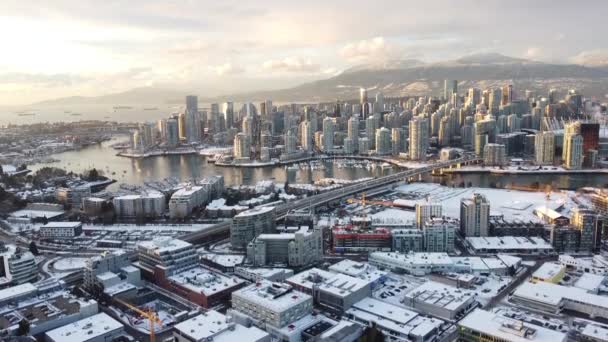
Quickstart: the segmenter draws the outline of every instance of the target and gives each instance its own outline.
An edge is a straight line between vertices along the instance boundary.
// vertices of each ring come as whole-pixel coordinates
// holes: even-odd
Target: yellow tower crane
[[[150,337],[149,342],[155,342],[155,323],[162,324],[162,323],[156,312],[152,309],[142,310],[135,306],[121,300],[117,298],[116,301],[124,305],[130,309],[134,311],[144,318],[149,319],[150,329]]]

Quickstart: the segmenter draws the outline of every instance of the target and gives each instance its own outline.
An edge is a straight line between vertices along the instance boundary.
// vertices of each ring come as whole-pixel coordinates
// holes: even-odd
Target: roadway
[[[284,218],[289,211],[307,208],[311,208],[345,198],[366,191],[406,180],[432,171],[438,169],[449,167],[463,163],[470,162],[475,162],[479,158],[472,156],[466,156],[457,159],[435,163],[420,168],[410,169],[404,171],[354,184],[345,186],[335,190],[326,192],[283,204],[275,207],[277,219]],[[216,235],[228,234],[232,221],[224,221],[206,229],[185,235],[179,239],[195,244],[206,242],[207,238]]]

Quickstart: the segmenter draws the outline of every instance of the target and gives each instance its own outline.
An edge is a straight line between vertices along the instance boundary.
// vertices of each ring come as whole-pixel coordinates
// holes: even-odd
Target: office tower
[[[370,147],[369,140],[369,139],[365,137],[360,139],[359,140],[358,150],[359,154],[363,154],[367,155],[369,152]]]
[[[147,148],[151,147],[155,144],[156,140],[156,133],[155,135],[156,129],[154,123],[148,122],[146,122],[140,126],[140,132],[142,135],[143,145],[144,143],[145,148]]]
[[[302,149],[309,152],[312,151],[313,147],[313,133],[311,127],[311,125],[309,121],[304,121],[300,124],[301,130],[301,143]]]
[[[426,153],[428,146],[429,142],[428,129],[428,121],[426,118],[418,117],[414,117],[409,124],[409,137],[410,141],[409,146],[409,155],[411,160],[426,160]]]
[[[583,164],[583,137],[579,134],[564,134],[564,147],[565,153],[564,166],[568,169],[581,169]]]
[[[379,128],[377,122],[377,121],[372,115],[365,120],[366,126],[366,135],[369,140],[370,144],[370,149],[374,149],[375,147],[375,141],[374,139],[376,130]]]
[[[239,133],[234,137],[233,149],[234,159],[245,159],[250,157],[250,140],[248,136],[244,133]]]
[[[334,121],[332,118],[326,117],[323,121],[323,151],[327,153],[333,151],[334,145]]]
[[[359,131],[359,121],[358,117],[354,116],[348,120],[348,138],[352,140],[354,150],[353,153],[358,149]]]
[[[363,88],[360,88],[360,99],[361,111],[361,115],[363,119],[367,119],[370,113],[369,103],[368,100],[367,93],[367,89]]]
[[[292,154],[296,152],[296,142],[297,140],[291,129],[289,129],[286,134],[285,137],[285,152],[287,155]]]
[[[496,129],[497,133],[503,134],[508,132],[508,117],[505,115],[499,115],[496,119]]]
[[[382,93],[380,92],[379,91],[376,95],[374,107],[374,113],[382,113],[384,110],[384,97]]]
[[[483,155],[484,165],[489,166],[502,166],[506,165],[507,160],[506,159],[506,149],[504,144],[489,143],[484,146]]]
[[[132,149],[136,151],[144,151],[143,134],[141,134],[139,129],[132,131],[131,141]]]
[[[178,121],[176,118],[172,118],[167,120],[166,124],[167,128],[166,141],[168,146],[171,147],[177,147],[179,144],[179,128]]]
[[[501,103],[502,105],[506,105],[512,102],[513,100],[513,86],[511,85],[507,85],[502,87],[502,96]]]
[[[233,127],[234,127],[234,107],[233,102],[224,102],[222,106],[222,112],[224,116],[224,120],[226,124],[226,128],[229,129]]]
[[[184,112],[180,113],[179,112],[178,118],[179,138],[185,140],[186,138],[186,113]]]
[[[469,110],[474,111],[477,105],[481,103],[481,91],[477,88],[469,88],[468,92],[467,101],[467,106],[471,109]]]
[[[450,138],[451,134],[450,123],[450,118],[448,117],[444,117],[440,120],[438,136],[439,146],[443,147],[451,145],[450,144]]]
[[[488,135],[486,134],[475,134],[474,149],[476,155],[483,158],[483,154],[485,146],[489,143]]]
[[[376,144],[376,155],[386,155],[391,153],[391,132],[387,128],[383,127],[376,130],[375,138]]]
[[[502,92],[500,88],[497,88],[490,91],[489,100],[488,112],[493,115],[497,115],[499,112],[499,108],[501,103],[502,97]]]
[[[158,119],[157,122],[156,130],[157,130],[156,134],[159,139],[163,142],[167,141],[166,140],[167,134],[167,128],[166,123],[167,125],[167,119]]]
[[[402,128],[393,128],[391,131],[392,155],[398,156],[401,152],[405,152],[406,150],[404,140],[405,142],[405,136],[404,132]]]
[[[195,143],[199,143],[201,140],[201,125],[200,114],[198,111],[188,110],[186,112],[186,141],[190,144]]]
[[[521,126],[522,121],[520,117],[519,117],[515,114],[510,114],[507,119],[508,131],[510,133],[517,132],[521,131]]]
[[[198,112],[198,100],[197,96],[192,95],[188,95],[187,97],[186,95],[186,112],[190,111],[194,111]]]
[[[273,112],[274,110],[272,100],[266,100],[265,102],[265,106],[266,110],[265,117],[269,117]]]
[[[428,202],[422,203],[416,203],[415,209],[416,213],[416,225],[420,230],[424,226],[426,222],[433,218],[438,218],[442,217],[442,208],[441,204],[432,203]]]
[[[538,165],[548,165],[553,164],[554,157],[555,153],[555,136],[553,132],[547,131],[542,132],[538,132],[535,137],[535,160]]]
[[[597,214],[593,210],[578,208],[574,208],[571,219],[571,223],[579,230],[580,234],[579,252],[592,252],[600,247],[601,239],[601,232],[599,231]]]
[[[571,122],[564,125],[563,141],[562,156],[562,160],[565,162],[567,158],[566,155],[569,148],[570,138],[571,136],[575,135],[580,134],[581,129],[581,125],[580,122],[576,121],[577,122]]]
[[[461,199],[460,212],[460,226],[461,234],[466,237],[483,237],[488,236],[489,230],[489,226],[490,204],[483,194],[474,193],[472,198],[465,198]]]
[[[453,94],[457,94],[459,92],[457,91],[458,81],[456,80],[444,80],[444,92],[443,97],[445,101],[449,101],[452,97]]]
[[[353,141],[349,138],[348,137],[344,139],[343,148],[343,152],[346,154],[353,154],[355,153],[355,149]]]
[[[474,128],[470,125],[464,124],[466,125],[463,125],[460,131],[461,141],[462,147],[468,149],[473,149],[475,141],[474,140]]]

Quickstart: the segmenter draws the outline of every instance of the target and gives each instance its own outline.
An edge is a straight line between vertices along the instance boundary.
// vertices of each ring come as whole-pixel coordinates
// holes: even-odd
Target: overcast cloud
[[[0,56],[0,105],[27,103],[60,96],[98,95],[152,85],[194,89],[209,89],[209,95],[252,90],[262,84],[282,87],[329,76],[355,65],[391,59],[414,58],[429,62],[451,59],[477,52],[497,52],[512,56],[559,63],[608,64],[607,30],[604,23],[608,0],[577,1],[539,0],[484,1],[480,0],[440,1],[377,0],[242,1],[236,0],[209,1],[111,0],[2,0],[0,4],[0,40],[3,46]]]

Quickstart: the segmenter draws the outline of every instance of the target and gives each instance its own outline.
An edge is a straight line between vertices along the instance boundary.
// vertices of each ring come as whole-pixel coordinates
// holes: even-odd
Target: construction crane
[[[116,298],[115,300],[125,306],[137,313],[144,318],[149,319],[150,329],[150,337],[149,342],[155,342],[155,323],[162,324],[162,323],[156,312],[152,309],[142,310],[135,306]]]

